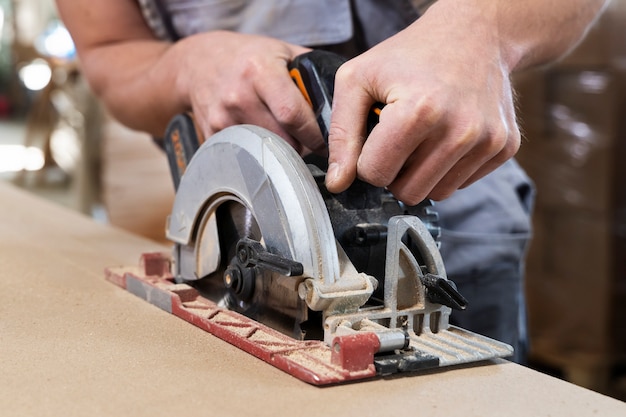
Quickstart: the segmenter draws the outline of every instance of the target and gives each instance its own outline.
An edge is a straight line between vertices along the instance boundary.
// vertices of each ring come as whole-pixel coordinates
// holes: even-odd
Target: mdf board
[[[165,241],[166,219],[174,200],[174,188],[165,153],[156,145],[151,137],[147,134],[131,130],[107,117],[102,127],[101,166],[102,199],[110,223],[136,234],[158,241]]]
[[[4,416],[105,416],[118,415],[147,416],[195,415],[236,416],[356,416],[406,414],[437,416],[519,416],[626,415],[626,404],[506,361],[500,360],[404,377],[375,380],[323,388],[308,385],[264,363],[220,340],[105,281],[103,269],[113,265],[134,265],[143,251],[165,251],[169,248],[111,227],[98,224],[85,217],[36,198],[5,184],[0,184],[0,414]]]

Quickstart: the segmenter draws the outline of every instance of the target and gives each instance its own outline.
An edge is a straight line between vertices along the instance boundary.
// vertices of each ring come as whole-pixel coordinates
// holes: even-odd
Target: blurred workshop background
[[[626,401],[626,0],[615,0],[590,32],[586,40],[566,58],[552,66],[518,75],[515,80],[519,97],[519,116],[525,137],[518,159],[537,184],[538,194],[534,218],[535,234],[528,258],[527,285],[531,347],[531,367]],[[90,93],[80,71],[71,38],[57,17],[52,0],[0,0],[0,178],[106,223],[110,223],[156,240],[164,240],[164,226],[173,192],[165,159],[147,135],[130,131],[111,120]],[[161,211],[147,217],[142,207],[161,207]],[[157,179],[158,187],[145,188],[146,178]]]

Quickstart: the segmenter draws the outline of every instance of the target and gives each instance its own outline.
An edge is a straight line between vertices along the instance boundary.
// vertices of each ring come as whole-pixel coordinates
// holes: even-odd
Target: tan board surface
[[[97,224],[87,218],[26,194],[8,185],[0,184],[0,376],[0,416],[170,416],[175,415],[250,416],[357,416],[402,414],[440,416],[626,416],[626,404],[504,361],[427,373],[417,376],[377,380],[324,388],[317,388],[297,380],[189,324],[166,313],[104,280],[103,269],[108,266],[135,264],[141,252],[170,249],[113,228]]]

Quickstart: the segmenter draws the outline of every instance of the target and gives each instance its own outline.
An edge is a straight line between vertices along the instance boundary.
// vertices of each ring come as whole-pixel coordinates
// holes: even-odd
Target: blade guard
[[[303,276],[308,284],[301,295],[311,309],[328,313],[354,311],[368,300],[374,289],[375,279],[357,272],[338,247],[324,202],[313,178],[300,156],[280,137],[266,129],[249,125],[241,125],[224,129],[202,145],[194,155],[181,179],[167,227],[166,237],[175,243],[175,275],[184,281],[199,279],[215,271],[220,264],[219,235],[215,215],[217,208],[226,201],[237,201],[248,208],[258,222],[266,249],[285,258],[299,261],[303,266]],[[303,279],[294,278],[294,291]]]

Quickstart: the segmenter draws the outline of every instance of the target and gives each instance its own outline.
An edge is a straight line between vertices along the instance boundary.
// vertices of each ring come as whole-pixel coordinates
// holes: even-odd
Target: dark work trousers
[[[489,175],[465,189],[457,191],[449,199],[436,203],[435,207],[439,214],[442,228],[441,251],[448,277],[456,283],[459,290],[468,300],[468,307],[465,311],[452,313],[451,323],[512,345],[515,350],[514,361],[525,362],[528,343],[524,294],[524,261],[531,234],[530,216],[534,199],[534,189],[532,184],[513,159]]]

